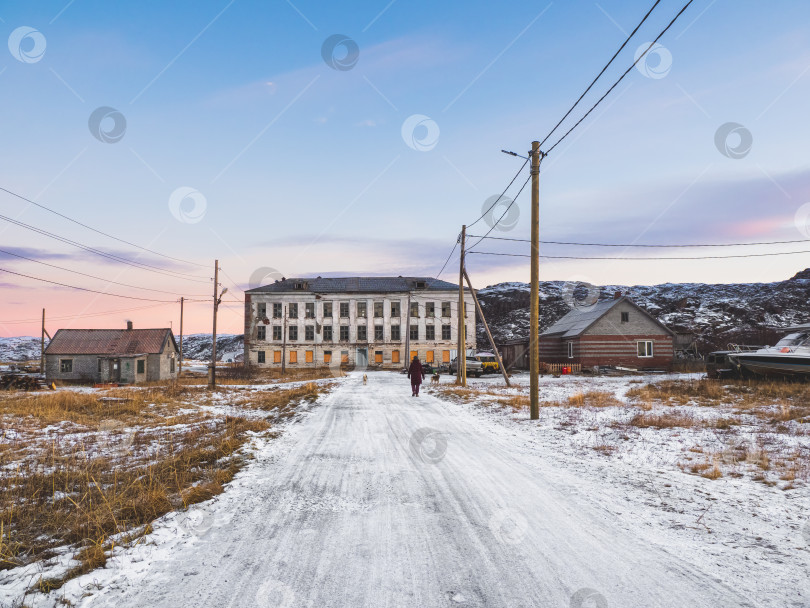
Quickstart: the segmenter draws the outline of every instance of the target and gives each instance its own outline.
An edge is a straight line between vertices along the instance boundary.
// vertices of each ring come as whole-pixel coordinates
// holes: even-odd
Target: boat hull
[[[760,375],[795,376],[810,377],[810,355],[806,356],[752,353],[744,353],[730,356],[748,371]]]

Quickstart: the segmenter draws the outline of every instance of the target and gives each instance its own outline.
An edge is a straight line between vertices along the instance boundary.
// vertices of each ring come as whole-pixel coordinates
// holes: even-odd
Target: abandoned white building
[[[171,329],[132,329],[132,322],[127,322],[127,329],[61,329],[56,332],[45,351],[45,371],[47,381],[59,380],[81,382],[110,383],[136,383],[176,378],[179,351]]]
[[[428,277],[394,277],[300,278],[285,279],[247,291],[245,295],[245,364],[280,368],[283,360],[290,367],[310,367],[344,364],[357,367],[402,368],[408,360],[417,354],[421,361],[433,364],[447,363],[456,356],[458,343],[457,314],[459,299],[458,285]],[[475,316],[472,296],[465,287],[465,304],[466,348],[475,350]]]

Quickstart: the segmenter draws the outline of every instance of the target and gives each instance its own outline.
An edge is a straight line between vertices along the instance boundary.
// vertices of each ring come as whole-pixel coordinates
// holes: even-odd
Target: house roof
[[[580,336],[590,327],[621,302],[627,302],[651,319],[669,333],[674,333],[646,311],[638,306],[625,296],[614,299],[602,301],[588,307],[576,308],[572,310],[543,332],[540,336],[557,336],[563,338],[571,338]]]
[[[271,284],[249,290],[245,293],[284,293],[293,292],[316,293],[376,293],[420,291],[440,291],[457,290],[459,285],[429,277],[400,277],[346,277],[324,278],[290,278],[277,281]],[[296,284],[303,284],[303,289],[296,288]],[[418,283],[424,283],[425,287],[419,287]]]
[[[56,332],[46,349],[46,354],[77,355],[89,354],[94,355],[125,355],[129,356],[140,353],[147,354],[156,354],[161,353],[168,336],[171,340],[173,347],[177,348],[172,331],[168,328],[155,329],[61,329]]]

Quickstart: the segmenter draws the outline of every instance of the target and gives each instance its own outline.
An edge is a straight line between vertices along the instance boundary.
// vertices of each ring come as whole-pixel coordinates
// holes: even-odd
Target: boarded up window
[[[274,351],[273,355],[275,355],[273,359],[274,363],[281,363],[281,355],[282,355],[281,351]]]
[[[434,361],[434,351],[430,350],[426,352],[426,362],[431,363],[435,362]]]
[[[349,363],[349,352],[344,350],[345,351],[341,351],[341,362],[344,363]]]
[[[417,351],[410,351],[410,355],[409,359],[411,360],[418,355]]]
[[[324,362],[326,363],[330,363],[332,358],[332,351],[324,351]]]
[[[445,364],[450,362],[450,352],[449,350],[446,350],[442,351],[442,360]]]
[[[314,352],[312,351],[305,351],[305,360],[308,364],[313,362]]]
[[[292,363],[297,363],[297,351],[290,351],[289,356],[289,362]]]
[[[392,362],[395,363],[399,363],[400,361],[400,352],[399,350],[396,350],[392,351]]]
[[[375,351],[375,363],[381,364],[383,361],[383,352],[381,351]]]

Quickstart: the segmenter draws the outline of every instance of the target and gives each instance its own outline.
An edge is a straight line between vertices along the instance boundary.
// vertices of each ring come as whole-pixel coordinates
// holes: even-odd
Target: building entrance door
[[[356,366],[360,368],[366,368],[368,365],[368,350],[365,348],[358,348],[356,358]]]

